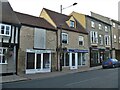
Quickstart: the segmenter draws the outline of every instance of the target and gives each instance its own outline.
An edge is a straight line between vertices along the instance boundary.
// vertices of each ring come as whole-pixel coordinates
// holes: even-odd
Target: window
[[[109,27],[105,26],[105,31],[108,32],[108,28]]]
[[[86,53],[78,53],[78,65],[82,66],[86,64],[86,59],[85,56],[86,58]]]
[[[99,35],[99,44],[102,45],[103,45],[103,36],[101,35]]]
[[[114,42],[117,42],[117,38],[115,34],[114,37]]]
[[[62,43],[67,44],[68,44],[68,34],[66,33],[62,33]]]
[[[98,33],[94,31],[91,31],[90,33],[90,37],[91,43],[96,43],[94,44],[98,43]]]
[[[8,49],[0,47],[0,64],[6,64],[7,63],[7,59],[5,58],[5,54],[7,50]]]
[[[115,23],[112,23],[113,27],[117,26],[115,24]]]
[[[102,29],[102,25],[100,23],[99,25],[99,29],[101,30]]]
[[[70,21],[70,27],[74,28],[75,26],[75,22],[71,20]]]
[[[79,36],[79,45],[83,46],[84,44],[84,37],[83,36]]]
[[[119,44],[120,42],[120,36],[119,38]]]
[[[0,24],[0,35],[10,36],[11,30],[11,26],[10,25]]]
[[[91,21],[91,27],[93,27],[94,29],[95,25],[94,21]]]
[[[69,66],[69,53],[64,53],[62,59],[62,66]]]
[[[109,35],[105,35],[105,45],[108,45],[106,46],[110,45],[110,36]]]

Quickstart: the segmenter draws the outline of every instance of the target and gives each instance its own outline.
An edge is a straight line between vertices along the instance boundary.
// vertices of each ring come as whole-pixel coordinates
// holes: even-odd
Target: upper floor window
[[[68,34],[66,33],[62,33],[62,43],[67,44],[68,44]]]
[[[115,23],[112,23],[112,26],[115,27],[116,26]]]
[[[91,43],[96,43],[94,44],[98,43],[98,32],[92,31],[90,33],[90,37]]]
[[[114,42],[117,42],[117,36],[116,35],[112,36],[114,37]]]
[[[93,27],[95,27],[95,22],[93,21],[91,21],[91,27],[95,28]]]
[[[99,44],[102,45],[103,45],[103,36],[101,35],[99,35]]]
[[[84,37],[83,36],[79,36],[79,45],[83,46],[84,44]]]
[[[105,26],[105,31],[108,32],[108,28],[109,27]]]
[[[102,25],[100,23],[99,25],[99,29],[101,30],[102,29]]]
[[[7,51],[7,49],[5,48],[0,47],[0,64],[6,64],[7,62],[7,58],[6,60],[5,54]]]
[[[105,45],[108,45],[106,46],[110,45],[110,36],[109,35],[105,35]]]
[[[75,26],[75,21],[71,20],[70,21],[70,27],[74,28]]]
[[[0,24],[0,35],[10,36],[11,30],[11,26],[9,25],[4,24]]]
[[[119,44],[120,42],[120,35],[119,37]]]

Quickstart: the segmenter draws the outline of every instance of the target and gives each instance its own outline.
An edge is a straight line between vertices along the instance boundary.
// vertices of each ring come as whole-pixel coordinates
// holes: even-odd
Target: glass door
[[[70,69],[77,69],[77,53],[70,53]]]

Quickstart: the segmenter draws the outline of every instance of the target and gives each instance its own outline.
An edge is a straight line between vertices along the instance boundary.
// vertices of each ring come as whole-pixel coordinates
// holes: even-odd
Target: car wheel
[[[107,67],[103,66],[101,67],[104,69]]]
[[[113,68],[115,68],[115,65],[112,65]]]

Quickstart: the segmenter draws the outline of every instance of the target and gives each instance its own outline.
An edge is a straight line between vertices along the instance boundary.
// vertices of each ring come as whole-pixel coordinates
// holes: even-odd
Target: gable
[[[44,8],[41,12],[41,13],[39,17],[43,18],[55,27],[57,27],[55,23],[53,21],[45,10]]]

